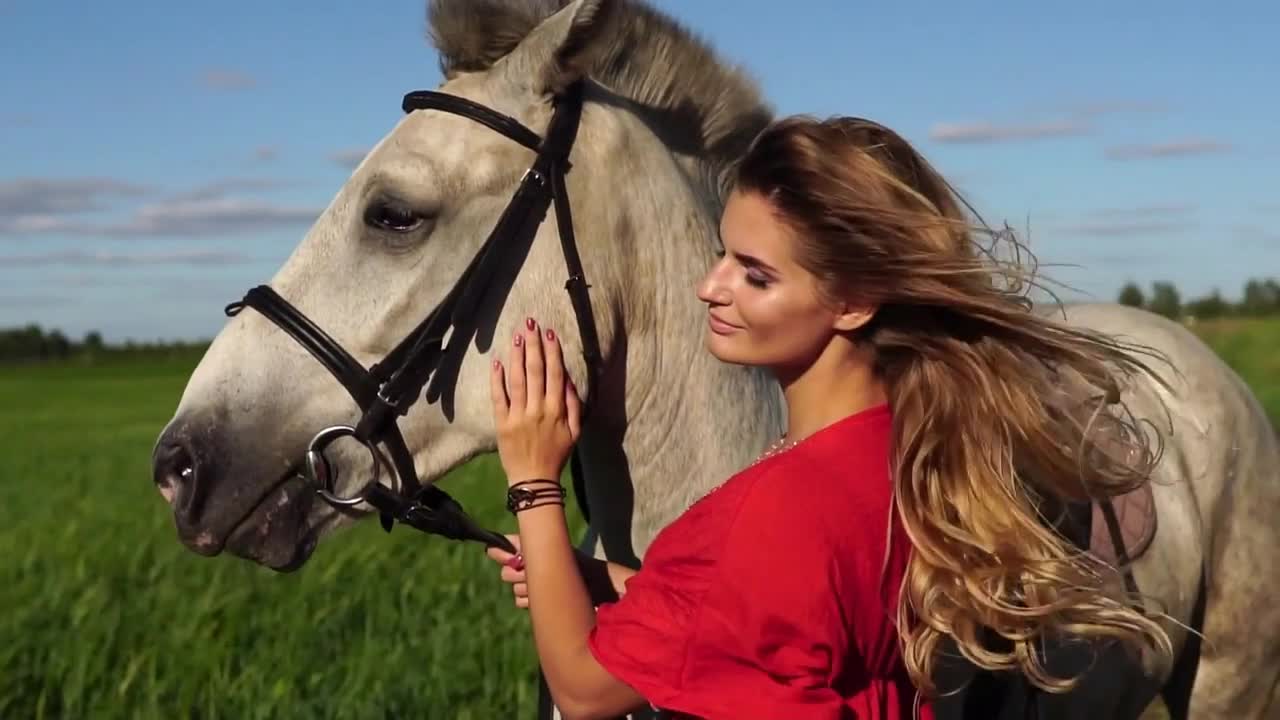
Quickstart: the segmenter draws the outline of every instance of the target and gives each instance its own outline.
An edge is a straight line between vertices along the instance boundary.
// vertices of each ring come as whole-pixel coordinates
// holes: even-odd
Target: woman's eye
[[[380,203],[369,206],[365,214],[365,221],[369,226],[386,231],[401,233],[408,232],[416,229],[423,224],[425,218],[409,208],[397,205]]]
[[[749,284],[757,288],[763,289],[768,287],[772,279],[772,278],[754,271],[748,271],[746,274],[746,279]]]

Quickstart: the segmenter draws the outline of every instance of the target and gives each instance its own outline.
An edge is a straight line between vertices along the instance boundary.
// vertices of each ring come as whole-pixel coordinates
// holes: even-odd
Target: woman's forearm
[[[529,598],[529,608],[539,660],[555,703],[569,717],[610,717],[644,705],[644,701],[633,689],[615,678],[597,662],[588,647],[588,637],[595,624],[595,609],[569,537],[562,509],[553,504],[521,511],[517,516]],[[619,567],[608,575],[622,577],[626,568]]]

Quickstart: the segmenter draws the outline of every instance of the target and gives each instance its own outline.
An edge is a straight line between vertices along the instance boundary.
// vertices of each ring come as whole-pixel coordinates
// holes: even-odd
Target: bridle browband
[[[397,422],[421,397],[434,404],[455,377],[466,347],[477,333],[476,318],[481,302],[490,292],[505,247],[530,243],[553,204],[568,278],[566,286],[578,325],[588,376],[588,391],[596,396],[603,363],[587,286],[576,244],[565,179],[582,112],[583,88],[579,81],[554,98],[554,112],[544,138],[516,120],[463,97],[432,91],[413,91],[404,96],[402,111],[437,110],[469,118],[536,152],[536,157],[489,236],[443,300],[429,315],[380,361],[367,370],[323,330],[266,284],[253,287],[241,300],[225,307],[229,317],[251,306],[306,348],[344,386],[363,412],[356,426],[335,425],[318,432],[309,445],[302,472],[326,501],[341,508],[367,502],[380,512],[384,529],[389,531],[396,520],[423,531],[459,540],[471,540],[516,552],[504,535],[478,526],[452,497],[434,485],[423,486]],[[336,477],[323,452],[331,443],[343,437],[352,437],[366,447],[373,457],[373,479],[355,496],[336,496]],[[401,486],[398,492],[378,481],[383,460],[377,446],[384,445]],[[582,504],[581,466],[575,453],[573,465],[574,483]]]

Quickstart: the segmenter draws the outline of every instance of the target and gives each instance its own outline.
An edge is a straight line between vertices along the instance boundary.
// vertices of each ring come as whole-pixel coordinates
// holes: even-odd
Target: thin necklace
[[[785,434],[775,441],[763,451],[760,454],[748,467],[758,464],[766,459],[786,452],[794,448],[799,442],[795,440],[787,440]]]
[[[799,441],[794,440],[787,441],[785,434],[772,443],[753,460],[744,470],[748,468],[753,467],[767,459],[784,453],[796,447]],[[730,479],[737,474],[723,480],[701,495],[696,498],[694,502],[699,502],[716,492]]]

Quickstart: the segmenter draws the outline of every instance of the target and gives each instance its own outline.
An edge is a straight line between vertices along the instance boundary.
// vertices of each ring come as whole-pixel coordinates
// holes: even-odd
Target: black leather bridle
[[[303,472],[324,499],[338,507],[351,507],[366,502],[380,512],[383,526],[389,532],[396,520],[423,531],[453,539],[474,541],[516,552],[504,535],[478,526],[452,497],[434,485],[423,486],[397,422],[421,397],[433,404],[456,375],[456,367],[477,330],[475,320],[480,303],[493,288],[494,275],[504,256],[504,248],[531,243],[550,206],[554,207],[568,278],[566,286],[577,322],[589,379],[588,392],[596,395],[603,362],[586,282],[577,249],[565,179],[581,115],[584,89],[579,81],[554,98],[554,112],[544,138],[516,120],[465,98],[433,91],[413,91],[404,96],[402,111],[439,110],[469,118],[536,152],[536,157],[494,228],[448,294],[419,325],[381,360],[366,370],[347,351],[306,316],[267,285],[254,286],[241,300],[225,307],[229,317],[250,306],[289,334],[327,368],[351,395],[363,413],[356,427],[337,425],[321,430],[308,445]],[[332,442],[350,436],[366,447],[373,457],[373,480],[355,496],[335,495],[336,477],[323,452]],[[401,485],[398,491],[379,482],[379,468],[384,464],[377,447],[384,446]],[[572,466],[575,491],[586,513],[581,464],[575,450]]]

